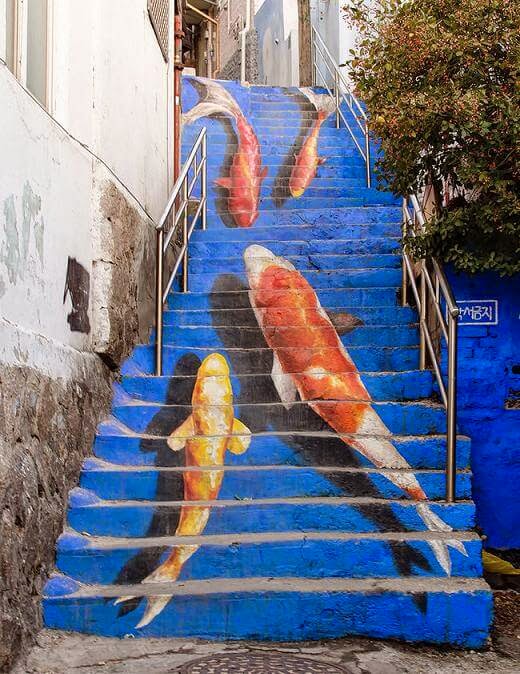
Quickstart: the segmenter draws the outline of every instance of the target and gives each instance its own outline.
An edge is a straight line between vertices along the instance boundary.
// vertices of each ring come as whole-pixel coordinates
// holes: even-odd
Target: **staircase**
[[[492,595],[481,577],[481,541],[473,530],[475,511],[471,497],[470,438],[458,437],[458,502],[444,502],[445,414],[437,399],[432,372],[418,370],[418,330],[415,312],[398,304],[400,209],[392,195],[365,188],[365,164],[345,129],[336,129],[334,115],[319,113],[322,92],[185,81],[183,109],[187,112],[182,145],[185,156],[203,125],[208,129],[209,210],[207,231],[194,231],[190,246],[190,293],[172,292],[164,314],[164,377],[154,377],[154,344],[138,346],[123,368],[121,382],[115,386],[112,416],[99,426],[92,457],[85,462],[79,487],[70,494],[66,529],[57,543],[57,572],[47,583],[43,605],[46,626],[109,636],[164,636],[217,639],[303,640],[355,635],[476,647],[486,644],[491,616]],[[326,159],[306,184],[305,169],[312,164],[313,137],[320,157]]]

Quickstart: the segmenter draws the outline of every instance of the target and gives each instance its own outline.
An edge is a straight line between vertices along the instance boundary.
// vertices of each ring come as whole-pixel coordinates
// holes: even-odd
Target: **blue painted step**
[[[307,497],[302,499],[257,499],[253,501],[227,500],[215,500],[211,506],[211,516],[202,535],[298,531],[303,532],[329,531],[358,532],[391,531],[395,517],[404,530],[425,531],[426,527],[417,510],[417,505],[413,502],[384,499],[361,499],[357,497],[335,497],[317,498]],[[175,535],[181,507],[192,504],[181,502],[131,501],[109,501],[100,499],[92,492],[77,488],[70,493],[67,524],[75,530],[97,536],[116,536],[129,538],[146,537],[152,523],[166,535]],[[474,505],[468,501],[461,501],[456,504],[429,503],[429,508],[454,530],[465,530],[474,526]]]
[[[400,576],[400,571],[389,552],[390,545],[401,554],[410,554],[410,549],[428,561],[429,567],[414,566],[410,575],[426,578],[442,573],[427,541],[433,538],[431,534],[418,532],[397,534],[393,533],[380,534],[312,533],[302,534],[297,532],[281,534],[239,534],[232,536],[210,536],[194,539],[201,547],[184,567],[179,580],[206,579],[248,578],[253,568],[256,576],[319,578],[395,578]],[[120,540],[86,537],[71,532],[63,534],[57,542],[57,570],[82,583],[95,584],[129,584],[120,571],[137,556],[164,559],[170,550],[183,544],[182,537],[169,537]],[[481,542],[475,534],[463,533],[454,535],[464,542],[469,556],[457,555],[454,559],[452,573],[454,577],[479,577],[483,571],[480,560]],[[446,535],[435,534],[442,540]]]
[[[200,326],[204,325],[221,326],[227,326],[231,325],[257,327],[257,320],[252,309],[245,309],[186,310],[164,311],[164,325],[171,326]],[[365,307],[352,306],[348,307],[341,307],[329,312],[333,318],[343,314],[353,315],[362,320],[365,325],[410,325],[418,319],[415,313],[408,307],[396,307],[392,306],[382,307]]]
[[[390,347],[366,346],[364,347],[349,347],[349,353],[360,372],[369,370],[386,372],[418,369],[419,355],[418,346],[402,347]],[[252,356],[251,351],[227,347],[218,349],[232,365],[234,371],[237,375],[246,374],[264,374],[272,371],[273,363],[272,353],[270,349],[255,349]],[[170,376],[176,372],[179,361],[187,359],[191,360],[195,357],[201,360],[213,352],[216,348],[174,347],[165,346],[163,350],[163,371],[166,376]],[[124,363],[121,370],[123,375],[150,374],[154,373],[154,346],[142,345],[135,348],[130,359]]]
[[[330,433],[308,432],[301,434],[294,434],[266,432],[253,436],[249,450],[239,458],[241,465],[287,465],[306,466],[310,455],[316,464],[326,467],[345,463],[345,447],[341,439]],[[94,445],[94,456],[110,463],[135,466],[161,466],[161,452],[165,449],[165,438],[157,435],[142,435],[124,434],[124,429],[114,420],[109,420],[100,425]],[[412,468],[443,470],[446,464],[446,437],[432,435],[430,436],[393,436],[392,443]],[[457,439],[457,464],[459,469],[469,469],[470,440],[460,435]],[[355,460],[356,465],[372,466],[360,453]],[[231,456],[227,460],[230,465],[234,465],[239,459]],[[166,452],[166,462],[171,459]]]
[[[274,230],[274,216],[264,213],[263,224],[257,221],[252,228],[236,228],[229,214],[225,214],[228,226],[224,225],[222,219],[217,220],[217,215],[210,213],[208,217],[208,229],[204,232],[200,230],[195,230],[190,241],[190,245],[202,241],[207,244],[214,243],[224,244],[218,249],[224,251],[228,242],[234,242],[263,243],[267,241],[272,241],[274,237],[280,242],[286,242],[303,239],[312,240],[322,237],[326,244],[327,240],[361,239],[365,240],[369,235],[377,238],[386,237],[398,238],[401,228],[400,223],[394,221],[357,223],[351,224],[339,221],[333,222],[308,222],[304,220],[298,221],[297,215],[298,211],[294,211],[295,215],[293,221],[286,224],[282,223]],[[316,212],[312,218],[320,218]]]
[[[362,373],[361,377],[372,399],[377,401],[404,400],[418,399],[431,397],[433,390],[433,377],[431,371],[409,371],[398,373]],[[169,390],[173,387],[187,386],[192,388],[196,380],[193,376],[163,377],[127,377],[122,378],[120,386],[123,391],[134,399],[149,402],[163,403],[167,400]],[[261,375],[234,375],[231,379],[234,395],[243,402],[267,402],[273,399],[273,376],[269,374]]]
[[[304,432],[310,428],[312,422],[316,424],[315,430],[326,430],[328,427],[326,423],[312,413],[306,403],[295,402],[288,411],[282,403],[234,404],[236,419],[248,418],[248,427],[253,431],[274,430],[300,431]],[[413,435],[442,434],[446,432],[446,421],[444,409],[438,405],[423,403],[384,402],[373,405],[374,409],[393,434],[402,435]],[[166,406],[150,404],[141,404],[132,402],[128,404],[115,404],[112,411],[113,416],[134,432],[142,434],[160,411],[163,416],[172,416],[172,430],[191,413],[191,405],[173,404]],[[345,415],[354,413],[354,402],[342,401]],[[329,401],[320,402],[324,409],[337,404]],[[283,424],[283,429],[277,428],[277,424]]]
[[[174,598],[158,618],[144,629],[136,630],[135,625],[143,613],[143,608],[121,617],[118,607],[108,601],[119,596],[120,590],[117,586],[99,587],[85,587],[58,577],[47,585],[44,603],[44,619],[47,627],[122,637],[128,634],[150,637],[168,636],[225,640],[247,639],[277,641],[286,641],[341,637],[347,635],[371,636],[423,642],[447,643],[474,648],[483,646],[486,641],[492,609],[492,598],[485,582],[478,580],[403,579],[382,581],[329,579],[295,581],[285,578],[277,581],[265,579],[227,581],[216,586],[209,581],[191,581],[180,586],[138,588],[144,594],[175,594]],[[431,598],[425,611],[418,608],[418,600],[426,594]]]
[[[315,239],[305,240],[297,238],[288,241],[268,240],[263,242],[274,254],[286,257],[297,256],[353,255],[378,254],[385,255],[398,252],[400,248],[400,238],[390,236],[380,237],[375,236],[370,238],[346,239],[339,238],[332,240]],[[190,242],[190,256],[197,258],[203,257],[210,263],[218,252],[217,260],[228,256],[234,259],[242,256],[249,243],[229,240],[220,244],[217,250],[213,244],[203,241],[200,237]],[[277,236],[273,231],[271,236]],[[228,235],[232,237],[232,231]]]

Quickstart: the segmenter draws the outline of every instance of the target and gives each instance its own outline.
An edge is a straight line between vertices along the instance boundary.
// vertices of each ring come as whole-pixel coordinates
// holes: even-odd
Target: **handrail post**
[[[420,361],[419,365],[421,371],[426,369],[426,339],[425,332],[427,329],[427,301],[425,273],[424,267],[426,263],[424,260],[420,263],[420,304],[421,302],[420,311]]]
[[[201,178],[202,182],[201,189],[201,193],[203,201],[202,214],[202,229],[206,231],[207,225],[207,137],[205,133],[202,140],[202,165]]]
[[[456,499],[456,450],[457,430],[456,426],[457,412],[457,349],[458,327],[458,316],[454,316],[450,311],[448,321],[448,379],[447,402],[447,446],[446,469],[446,501],[452,504]]]
[[[405,257],[404,242],[403,244],[403,249],[401,259],[402,273],[401,296],[401,305],[404,307],[408,306],[408,279],[406,262]],[[402,233],[403,243],[407,233],[407,199],[403,197],[402,214]]]
[[[157,229],[156,244],[156,305],[155,309],[156,315],[156,336],[155,359],[155,372],[156,376],[162,376],[162,354],[163,332],[163,269],[164,259],[163,255],[164,235],[164,228]]]
[[[188,179],[187,176],[183,184],[183,201],[184,205],[183,224],[183,243],[184,249],[183,262],[182,289],[183,293],[188,292],[189,278],[188,264],[189,260],[188,249],[188,226],[189,222],[188,218],[189,214],[188,189]]]
[[[334,83],[335,90],[335,94],[336,116],[336,128],[339,129],[340,127],[340,100],[339,81],[339,77],[337,71],[335,71],[335,85]]]
[[[371,182],[372,184],[371,175],[371,158],[370,135],[368,123],[365,119],[365,144],[366,166],[366,175],[367,187],[371,189]]]

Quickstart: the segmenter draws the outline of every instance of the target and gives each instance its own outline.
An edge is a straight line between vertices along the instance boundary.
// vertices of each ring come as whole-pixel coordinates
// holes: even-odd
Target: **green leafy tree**
[[[380,138],[384,154],[379,166],[382,178],[394,192],[403,194],[430,183],[437,196],[437,213],[429,222],[425,236],[405,242],[417,257],[432,255],[466,272],[493,270],[508,276],[520,271],[520,194],[519,190],[520,118],[520,0],[379,0],[368,4],[363,0],[352,0],[346,9],[350,20],[359,31],[360,41],[349,61],[357,92],[367,105],[374,135]]]

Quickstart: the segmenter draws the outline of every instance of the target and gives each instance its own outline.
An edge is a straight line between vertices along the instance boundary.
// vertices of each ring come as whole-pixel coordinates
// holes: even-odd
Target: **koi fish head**
[[[217,376],[229,376],[229,367],[225,358],[220,354],[216,353],[212,353],[203,360],[199,369],[198,374],[199,377]]]
[[[291,263],[283,258],[277,256],[268,249],[259,245],[255,244],[248,247],[244,253],[244,261],[250,287],[252,291],[256,291],[261,287],[263,273],[268,269],[273,267],[294,272],[295,268]]]

